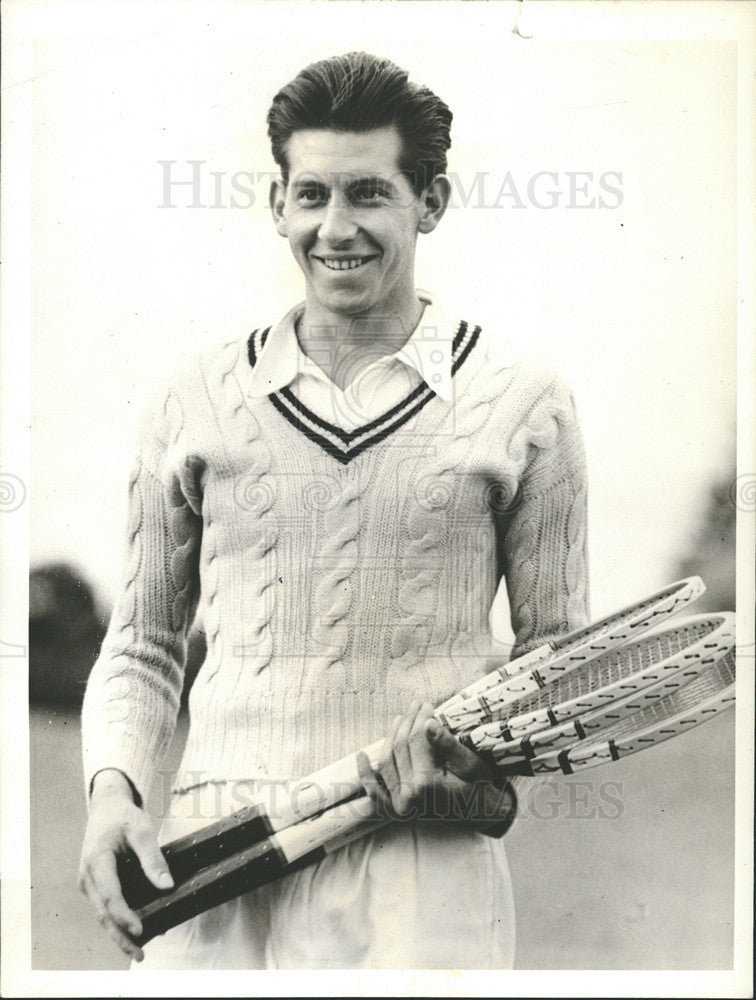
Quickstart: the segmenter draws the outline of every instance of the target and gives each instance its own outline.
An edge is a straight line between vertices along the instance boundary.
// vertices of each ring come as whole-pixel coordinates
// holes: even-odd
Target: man
[[[514,921],[511,884],[501,837],[515,812],[511,788],[431,718],[432,707],[488,668],[489,611],[500,577],[506,577],[518,654],[586,620],[585,471],[581,439],[569,391],[550,370],[505,355],[472,323],[447,321],[434,297],[414,287],[415,241],[438,228],[450,198],[445,162],[452,114],[441,100],[387,60],[355,52],[308,66],[274,98],[267,124],[281,178],[271,187],[271,212],[305,277],[306,297],[278,322],[201,358],[180,375],[145,421],[131,487],[129,556],[124,588],[87,690],[83,715],[84,761],[92,799],[79,877],[103,924],[126,952],[139,960],[139,921],[122,900],[114,859],[130,846],[156,886],[171,885],[143,802],[175,724],[187,634],[202,590],[209,653],[190,694],[191,728],[162,837],[165,841],[238,806],[244,783],[294,780],[388,733],[376,773],[362,760],[364,788],[397,822],[301,871],[187,922],[146,946],[146,966],[175,968],[508,967],[513,963]]]

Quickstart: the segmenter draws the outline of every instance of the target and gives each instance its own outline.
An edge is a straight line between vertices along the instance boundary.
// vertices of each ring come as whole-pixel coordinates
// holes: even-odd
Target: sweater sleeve
[[[587,514],[587,475],[585,453],[572,393],[558,377],[554,375],[549,392],[534,406],[517,446],[527,448],[527,458],[503,538],[504,569],[515,641],[512,657],[519,656],[589,621],[589,596],[586,522]]]
[[[95,774],[106,767],[122,770],[144,801],[173,734],[180,701],[189,629],[196,612],[199,595],[198,560],[202,526],[198,469],[177,459],[183,420],[179,399],[170,393],[143,419],[137,456],[130,476],[125,568],[122,584],[99,656],[88,680],[82,711],[82,734],[84,773],[88,794]]]

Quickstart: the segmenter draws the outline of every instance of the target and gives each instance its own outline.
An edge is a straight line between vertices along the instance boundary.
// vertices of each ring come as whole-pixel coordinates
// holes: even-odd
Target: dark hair
[[[408,80],[409,73],[389,60],[363,52],[352,52],[310,64],[275,95],[267,116],[268,131],[274,159],[282,171],[284,183],[288,183],[287,141],[296,130],[311,129],[363,132],[395,125],[402,139],[402,152],[399,166],[410,182],[416,194],[420,194],[435,176],[446,171],[446,152],[451,144],[449,131],[453,115],[446,104],[427,88]]]

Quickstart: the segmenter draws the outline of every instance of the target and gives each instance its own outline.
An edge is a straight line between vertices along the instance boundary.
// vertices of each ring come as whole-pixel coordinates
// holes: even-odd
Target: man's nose
[[[319,228],[319,239],[332,245],[347,242],[355,238],[358,228],[354,218],[353,208],[348,202],[334,197],[329,202],[326,209],[325,216]]]

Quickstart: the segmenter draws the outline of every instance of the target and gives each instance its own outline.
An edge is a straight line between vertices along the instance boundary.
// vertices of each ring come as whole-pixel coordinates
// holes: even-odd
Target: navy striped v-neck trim
[[[379,417],[351,431],[345,431],[312,411],[287,387],[270,394],[268,398],[278,411],[289,423],[342,464],[347,464],[369,447],[382,441],[405,424],[431,401],[437,394],[423,381],[401,401]],[[478,326],[471,328],[463,320],[456,331],[452,346],[452,376],[457,372],[477,343],[482,329]],[[248,342],[249,365],[254,366],[270,332],[270,327],[252,332]]]

